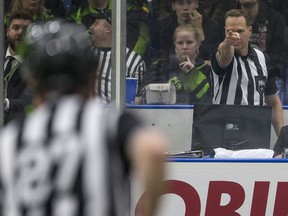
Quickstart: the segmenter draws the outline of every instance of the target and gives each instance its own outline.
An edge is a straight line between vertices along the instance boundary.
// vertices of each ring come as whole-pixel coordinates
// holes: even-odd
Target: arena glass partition
[[[147,37],[147,32],[140,32],[145,28],[149,30],[149,39],[146,43],[145,52],[140,51],[139,53],[145,62],[146,68],[140,89],[140,92],[144,98],[143,90],[148,83],[146,75],[153,71],[153,65],[156,65],[156,72],[160,74],[158,78],[152,80],[156,82],[167,83],[168,80],[161,80],[161,74],[167,72],[167,62],[162,60],[163,52],[160,48],[164,46],[165,50],[168,46],[166,58],[170,51],[176,51],[173,42],[173,28],[176,28],[175,18],[177,10],[176,4],[191,4],[198,13],[194,12],[197,16],[201,15],[202,19],[202,26],[204,31],[205,39],[197,51],[208,65],[210,64],[210,56],[217,48],[218,44],[224,36],[224,23],[223,25],[224,12],[229,9],[239,7],[235,1],[228,0],[217,1],[203,0],[199,1],[195,0],[178,0],[174,1],[170,0],[127,0],[120,1],[112,0],[108,0],[112,6],[113,37],[112,52],[112,76],[111,80],[112,90],[112,99],[118,108],[122,110],[125,106],[130,109],[137,110],[138,115],[146,118],[149,114],[148,123],[168,130],[168,134],[173,134],[173,141],[184,142],[191,143],[191,135],[185,132],[183,128],[192,126],[193,103],[177,103],[174,105],[137,104],[133,103],[126,104],[126,76],[118,71],[126,71],[126,45],[129,44],[131,33],[130,28],[134,26],[139,35],[140,40]],[[280,90],[279,95],[283,104],[286,105],[288,100],[288,95],[286,85],[286,79],[281,80],[277,79],[277,83]],[[278,1],[273,7],[286,18],[287,7],[282,7]],[[168,28],[169,36],[161,31],[164,27]],[[145,25],[137,25],[136,20],[143,21]],[[66,0],[65,3],[69,3],[71,8],[72,1]],[[287,73],[284,68],[283,77],[285,78]],[[0,96],[3,95],[2,88],[0,88]],[[141,11],[141,15],[137,17],[137,12]],[[3,104],[2,99],[0,103],[2,110]],[[5,0],[0,0],[2,6]],[[272,136],[273,143],[276,135]],[[0,62],[3,66],[3,57]],[[140,49],[135,49],[137,53]],[[188,131],[191,131],[189,127]]]
[[[181,11],[178,7],[186,7],[185,10],[189,7],[194,7],[194,12],[193,16],[197,16],[201,15],[203,31],[206,39],[201,41],[197,54],[203,59],[206,64],[210,65],[211,56],[216,52],[219,44],[224,38],[225,33],[224,24],[224,18],[225,12],[231,9],[238,8],[246,9],[247,7],[239,1],[222,1],[190,0],[186,1],[178,0],[159,0],[157,1],[141,1],[147,8],[147,21],[150,32],[150,40],[144,57],[146,65],[146,74],[149,78],[144,79],[142,87],[143,88],[152,82],[157,83],[164,83],[171,82],[177,86],[179,84],[178,80],[171,80],[171,77],[163,78],[169,70],[169,54],[175,54],[174,31],[179,23],[177,23],[177,16],[181,17]],[[158,126],[168,133],[169,138],[173,141],[172,151],[184,151],[189,150],[188,143],[191,144],[191,134],[186,133],[186,128],[191,133],[193,110],[194,102],[184,101],[174,104],[169,104],[169,101],[160,101],[159,103],[143,104],[139,105],[130,103],[125,106],[134,111],[140,116],[147,120],[148,124],[156,127]],[[281,73],[277,72],[275,80],[279,91],[279,96],[284,108],[284,125],[287,124],[286,111],[286,105],[288,101],[288,97],[286,85],[287,80],[286,78],[288,61],[286,57],[287,53],[280,58],[283,60],[280,67]],[[280,2],[274,1],[258,0],[259,4],[264,4],[273,10],[287,20],[286,12],[288,11],[287,6],[279,6]],[[260,33],[253,33],[252,37],[262,39],[268,36],[264,27],[264,33],[261,29]],[[276,141],[277,137],[272,126],[271,133],[271,140],[270,147],[272,148]],[[191,77],[186,77],[183,82],[191,80]],[[274,50],[269,58],[274,58]],[[184,13],[184,17],[188,18],[190,16]],[[276,72],[279,68],[273,68]],[[151,74],[155,76],[151,80]],[[288,29],[285,26],[284,32]],[[285,47],[287,44],[281,44]],[[270,52],[267,47],[267,52]],[[265,24],[267,29],[267,22]],[[145,94],[141,96],[145,97]]]

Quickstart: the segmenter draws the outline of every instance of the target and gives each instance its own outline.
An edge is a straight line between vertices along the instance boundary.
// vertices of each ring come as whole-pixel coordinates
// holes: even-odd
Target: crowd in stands
[[[152,83],[169,83],[175,86],[176,92],[176,104],[192,104],[199,103],[268,106],[272,106],[272,124],[278,139],[274,148],[276,157],[282,157],[283,148],[288,147],[287,138],[288,126],[284,127],[284,119],[282,105],[288,104],[288,0],[149,0],[127,0],[127,20],[126,71],[121,73],[126,77],[137,78],[137,88],[134,104],[142,104],[145,99],[145,87]],[[51,21],[61,18],[69,23],[83,24],[86,29],[95,57],[98,63],[95,73],[90,79],[91,85],[90,94],[99,96],[104,104],[112,102],[111,93],[113,87],[111,83],[112,57],[112,0],[5,0],[5,32],[4,87],[4,120],[5,124],[18,116],[24,115],[40,103],[41,88],[35,91],[34,80],[27,79],[21,68],[25,68],[21,55],[26,50],[22,45],[26,29],[30,23],[39,23]],[[52,43],[47,45],[46,52],[52,56],[59,48],[70,44],[62,44]],[[41,37],[41,31],[32,32],[33,38]],[[52,89],[57,83],[54,78],[50,84]],[[37,63],[37,55],[32,59]],[[58,80],[61,84],[65,85],[63,80]]]
[[[86,29],[83,25],[57,20],[50,22],[32,23],[33,19],[28,13],[16,11],[9,15],[7,34],[16,46],[22,42],[21,46],[25,53],[21,53],[24,60],[18,68],[21,67],[38,100],[33,112],[7,124],[0,131],[0,215],[6,216],[11,215],[79,215],[83,216],[106,215],[133,215],[155,215],[159,198],[165,191],[165,167],[164,162],[167,143],[165,136],[154,129],[145,125],[135,116],[126,110],[117,110],[111,106],[107,107],[94,97],[90,97],[90,91],[91,77],[95,77],[95,70],[99,62],[88,38]],[[140,186],[145,193],[135,210],[131,209],[131,175],[136,176]],[[15,54],[13,44],[9,41],[9,58]],[[16,73],[6,78],[9,86]],[[26,33],[27,40],[21,41],[20,35]],[[16,55],[14,62],[18,64],[19,59]],[[17,76],[21,75],[22,71],[17,71]]]
[[[288,126],[284,126],[283,104],[288,104],[288,0],[127,0],[127,16],[126,71],[115,71],[128,78],[137,78],[137,83],[134,104],[145,104],[145,87],[150,84],[169,84],[176,87],[176,104],[218,104],[264,106],[272,106],[272,117],[271,121],[278,139],[274,148],[276,157],[282,157],[283,148],[288,148]],[[80,123],[85,116],[84,136],[88,130],[91,141],[84,142],[88,146],[97,140],[105,144],[106,139],[117,146],[117,153],[109,154],[115,161],[110,165],[112,171],[126,178],[131,165],[126,154],[130,149],[125,145],[133,141],[138,145],[137,139],[128,139],[128,131],[139,131],[138,122],[128,116],[118,121],[109,121],[109,114],[96,111],[88,101],[98,95],[100,103],[108,104],[112,102],[111,92],[114,87],[112,83],[112,32],[114,23],[112,21],[112,0],[5,0],[4,32],[6,37],[5,41],[3,77],[4,108],[4,130],[8,128],[8,135],[2,136],[2,150],[12,143],[16,146],[11,152],[11,159],[16,155],[13,151],[26,145],[42,142],[44,150],[47,143],[67,144],[61,140],[54,139],[53,135],[60,131],[66,140],[80,141]],[[147,176],[155,179],[146,178],[147,184],[162,178],[162,161],[164,145],[160,148],[153,149],[157,141],[163,144],[167,141],[149,132],[140,137],[141,145],[133,150],[138,151],[131,156],[142,160],[143,150],[147,149],[144,144],[151,144],[148,155],[153,154],[160,164],[151,160],[145,169]],[[23,215],[35,215],[40,212],[34,209],[34,202],[28,202],[27,209],[19,207]],[[85,166],[86,154],[90,155],[89,160],[93,160],[101,157],[90,153],[88,148],[78,161]],[[60,187],[60,193],[53,193],[52,202],[69,194]],[[106,127],[110,124],[117,125],[117,130],[113,127],[114,136],[110,137],[106,133]],[[26,116],[19,127],[9,123],[20,116]],[[37,45],[34,50],[30,50],[29,58],[23,59],[27,51],[29,43]],[[72,206],[72,210],[84,213],[84,208],[81,204]],[[89,115],[99,117],[91,129]],[[82,175],[80,165],[72,181],[83,183],[77,178],[78,172]],[[75,93],[79,95],[80,101],[76,98],[60,98]],[[29,129],[37,128],[39,124],[40,133],[35,135]],[[8,160],[3,163],[9,169],[15,165]],[[94,134],[100,128],[104,130],[103,137]],[[106,200],[111,201],[114,195],[110,189]],[[147,205],[154,211],[153,196]],[[120,202],[123,194],[120,189],[116,194]],[[151,185],[157,193],[162,189],[156,185]],[[57,160],[62,161],[58,148],[54,151],[58,155]],[[84,37],[78,38],[78,28],[82,31]],[[42,156],[30,150],[29,156]],[[65,133],[66,129],[72,127],[73,134]],[[9,178],[5,178],[4,187],[10,184]],[[97,178],[90,169],[86,169],[93,178]],[[113,146],[105,145],[108,154]],[[3,150],[1,160],[7,159]],[[121,172],[113,170],[121,165]],[[32,195],[28,200],[38,201]],[[117,202],[115,206],[127,209]],[[81,112],[85,109],[91,111],[87,114]],[[32,182],[31,188],[40,184]],[[45,110],[40,107],[46,101]],[[41,203],[37,202],[39,209],[43,208]],[[110,215],[118,209],[109,210]],[[14,172],[8,172],[9,176],[14,176]],[[60,99],[59,105],[54,98]],[[140,163],[146,165],[146,159]],[[78,192],[84,188],[74,189]],[[111,177],[112,181],[119,178]],[[47,131],[47,136],[41,131]],[[66,199],[61,204],[66,205]],[[75,120],[70,126],[71,119]],[[57,163],[53,168],[58,169]],[[103,116],[105,124],[101,121]],[[33,112],[29,117],[28,112]],[[57,118],[57,124],[53,122]]]
[[[139,0],[127,0],[127,70],[124,76],[138,78],[137,92],[135,99],[135,104],[142,104],[143,90],[145,86],[151,83],[171,83],[176,86],[177,104],[212,103],[225,103],[215,98],[219,96],[216,91],[218,83],[212,79],[212,75],[220,74],[220,80],[225,78],[212,64],[220,44],[228,34],[225,21],[225,13],[233,9],[241,9],[247,16],[247,23],[249,27],[249,45],[264,53],[269,75],[278,85],[273,93],[281,95],[280,99],[283,105],[288,103],[288,67],[287,7],[287,1],[275,0],[159,0],[155,1]],[[112,23],[111,19],[112,5],[112,0],[5,0],[5,6],[6,44],[7,50],[11,49],[11,40],[8,33],[13,31],[11,25],[14,19],[22,19],[13,16],[26,12],[33,22],[50,21],[59,18],[85,26],[93,47],[98,54],[100,63],[96,76],[98,81],[96,87],[90,92],[101,96],[105,103],[111,103],[111,67]],[[12,89],[10,84],[12,77],[5,81],[8,90],[5,101],[7,116],[12,112],[12,100],[23,97],[24,90],[19,94],[10,97]],[[21,44],[20,39],[24,34],[25,26],[20,26],[17,33],[16,44]],[[6,53],[4,64],[4,69],[7,67],[10,55],[18,55],[16,46],[15,53]],[[252,102],[240,102],[240,104],[259,104]],[[243,68],[246,63],[237,62]],[[20,110],[27,106],[27,102],[25,102]],[[241,35],[242,31],[238,29],[236,33]],[[256,90],[259,84],[255,81]],[[221,62],[216,55],[216,61]],[[220,64],[220,68],[227,65]],[[271,89],[271,84],[266,87]],[[20,66],[21,60],[17,60]],[[29,96],[29,101],[33,101]]]

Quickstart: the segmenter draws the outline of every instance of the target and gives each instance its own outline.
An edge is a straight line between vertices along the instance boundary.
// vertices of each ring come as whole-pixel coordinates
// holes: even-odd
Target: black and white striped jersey
[[[99,60],[97,71],[96,83],[95,88],[95,94],[101,96],[104,102],[111,103],[111,69],[112,65],[111,54],[112,56],[111,48],[95,48],[95,52],[97,52],[97,57]],[[137,87],[137,95],[140,96],[141,88],[140,90],[144,72],[145,74],[146,68],[145,63],[141,56],[128,48],[126,50],[126,77],[138,78]]]
[[[8,124],[0,133],[0,211],[0,215],[19,216],[30,216],[34,215],[45,216],[81,215],[85,216],[106,215],[129,215],[129,183],[127,179],[129,168],[128,158],[125,154],[127,149],[126,142],[130,132],[139,123],[131,115],[125,114],[117,117],[116,112],[108,112],[109,108],[103,108],[95,99],[84,102],[78,97],[70,96],[61,99],[55,103],[41,106],[19,123]]]
[[[212,72],[213,94],[214,92],[213,101],[214,104],[258,105],[265,105],[265,96],[270,96],[278,94],[278,89],[275,82],[275,78],[271,72],[269,68],[268,60],[264,54],[260,51],[256,49],[249,46],[249,50],[248,55],[244,57],[236,54],[234,55],[233,59],[228,67],[224,69],[219,65],[216,58],[216,53],[212,58],[211,65],[212,63]]]

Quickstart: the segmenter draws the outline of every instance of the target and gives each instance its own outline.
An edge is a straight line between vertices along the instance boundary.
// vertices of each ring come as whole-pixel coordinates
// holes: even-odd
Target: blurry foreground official
[[[27,50],[24,65],[31,82],[36,90],[38,99],[38,106],[29,116],[18,122],[11,122],[0,133],[0,184],[1,188],[0,207],[0,215],[18,216],[23,215],[56,216],[77,215],[82,216],[86,215],[93,216],[117,215],[122,216],[129,215],[130,172],[134,167],[149,193],[146,200],[142,203],[141,215],[154,215],[158,197],[161,193],[161,182],[164,172],[163,153],[166,149],[166,140],[164,136],[151,129],[141,127],[138,120],[128,113],[120,114],[103,107],[94,99],[89,98],[89,80],[93,80],[97,66],[97,62],[88,42],[82,26],[56,21],[40,25],[31,24],[28,28],[25,46]]]

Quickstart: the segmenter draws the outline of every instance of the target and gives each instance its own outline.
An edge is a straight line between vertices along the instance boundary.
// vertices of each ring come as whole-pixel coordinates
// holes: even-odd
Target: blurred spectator
[[[144,4],[142,0],[127,0],[127,47],[131,49],[141,56],[144,56],[150,39],[148,21],[148,9],[146,4]],[[112,9],[112,0],[89,0],[88,5],[84,5],[84,6],[77,9],[77,11],[71,12],[70,18],[74,20],[77,23],[82,23],[88,27],[91,25],[91,21],[83,19],[84,16],[88,14],[97,14],[102,11],[107,11],[111,13]]]
[[[164,162],[167,142],[165,137],[153,129],[147,127],[130,113],[126,112],[118,112],[110,107],[103,106],[94,98],[89,98],[89,80],[93,77],[98,63],[85,34],[85,27],[74,24],[55,21],[42,25],[33,25],[29,28],[26,42],[25,73],[33,82],[37,95],[41,95],[42,103],[29,115],[19,121],[15,121],[0,130],[0,215],[7,216],[45,216],[73,216],[125,216],[132,215],[130,203],[131,199],[131,176],[136,177],[137,181],[145,193],[137,215],[152,216],[156,214],[158,199],[164,192],[163,182],[165,175],[165,166]],[[34,33],[35,28],[41,32],[41,37]]]
[[[199,6],[198,10],[202,16],[203,22],[203,27],[205,34],[205,41],[203,41],[200,52],[202,57],[206,60],[210,58],[212,53],[214,53],[217,49],[218,45],[223,37],[224,37],[224,15],[226,11],[233,8],[232,6],[233,0],[200,0],[199,2]],[[235,3],[234,7],[237,4]]]
[[[153,15],[155,19],[155,21],[161,20],[167,17],[167,16],[171,15],[172,11],[171,4],[171,0],[153,0],[151,6],[150,11]]]
[[[272,71],[274,71],[275,75],[282,79],[284,83],[287,78],[286,71],[288,63],[287,52],[288,37],[287,32],[287,27],[280,13],[275,11],[267,1],[268,0],[238,0],[239,6],[242,10],[246,12],[248,17],[248,24],[252,26],[252,33],[250,39],[250,43],[253,47],[257,48],[263,52],[268,54],[271,60]]]
[[[11,10],[12,0],[4,0],[4,13],[7,13]]]
[[[95,91],[96,95],[100,95],[105,103],[111,103],[111,57],[112,37],[111,14],[103,11],[95,15],[93,14],[86,15],[95,20],[89,29],[90,36],[90,40],[95,47],[96,47],[97,57],[99,61],[97,73],[97,82],[95,85]],[[146,70],[145,63],[139,54],[128,48],[126,50],[126,64],[127,70],[125,75],[128,77],[138,78],[138,87],[135,102],[137,104],[141,103],[142,100],[141,95],[141,86],[143,74]]]
[[[202,26],[202,17],[200,13],[196,10],[198,7],[198,0],[171,0],[173,13],[167,17],[158,21],[158,22],[152,36],[152,46],[155,50],[156,54],[156,58],[162,58],[167,59],[170,54],[175,54],[175,49],[173,41],[173,37],[175,29],[180,25],[186,24],[190,24],[199,32],[200,38],[201,43],[205,38],[204,32]],[[201,52],[200,55],[202,57]]]
[[[53,14],[53,15],[55,18],[58,17],[64,18],[66,14],[65,8],[62,0],[44,0],[44,5],[49,11],[49,13]]]
[[[224,22],[224,15],[226,11],[226,7],[227,7],[225,0],[200,0],[199,3],[199,10],[209,17],[214,24],[219,25]]]
[[[11,12],[22,10],[25,11],[31,15],[29,16],[32,16],[34,22],[37,21],[44,21],[53,19],[53,16],[50,14],[48,12],[44,5],[44,0],[30,1],[32,0],[13,0],[12,9],[11,7]],[[9,14],[6,15],[9,17]]]
[[[84,8],[89,5],[88,4],[87,0],[60,0],[63,2],[63,6],[65,10],[65,14],[66,16],[70,16],[71,13],[76,11],[80,8]],[[48,1],[50,0],[45,0]]]
[[[22,41],[27,27],[32,21],[32,17],[28,13],[21,11],[16,11],[11,14],[8,24],[7,35],[8,47],[6,51],[4,65],[4,87],[4,124],[20,115],[23,115],[25,107],[31,103],[32,98],[33,94],[31,89],[27,87],[21,67],[22,59],[19,53],[19,45]]]
[[[276,11],[279,11],[282,15],[286,23],[287,26],[288,24],[288,1],[286,0],[270,0],[270,5],[271,3],[273,7]],[[269,1],[269,0],[266,0],[268,1]]]
[[[175,55],[170,55],[169,60],[161,59],[151,65],[144,79],[145,85],[152,83],[162,83],[169,82],[176,86],[176,95],[177,93],[176,102],[178,104],[212,103],[212,100],[210,74],[210,66],[206,64],[202,59],[197,57],[198,50],[200,46],[200,36],[198,31],[194,29],[192,25],[181,25],[176,28],[174,35]]]

